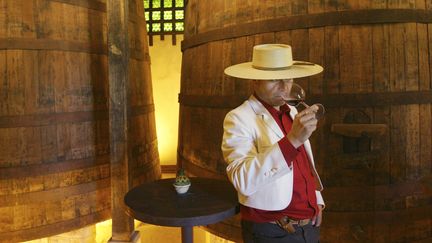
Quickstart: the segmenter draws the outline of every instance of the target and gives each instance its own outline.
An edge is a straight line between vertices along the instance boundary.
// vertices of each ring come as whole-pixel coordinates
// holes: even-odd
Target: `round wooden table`
[[[232,185],[228,181],[205,178],[191,177],[191,185],[187,193],[183,194],[177,194],[173,185],[175,178],[159,180],[143,184],[132,189],[125,196],[126,212],[132,217],[143,222],[163,226],[173,226],[182,227],[182,242],[187,243],[193,242],[193,226],[213,224],[232,216],[239,212],[237,196],[236,192]]]

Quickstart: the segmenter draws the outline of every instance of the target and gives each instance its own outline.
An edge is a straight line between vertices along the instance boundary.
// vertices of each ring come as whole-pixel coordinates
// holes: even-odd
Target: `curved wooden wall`
[[[88,0],[6,0],[0,2],[0,213],[0,241],[14,242],[39,238],[72,230],[107,219],[111,213],[108,105],[107,38],[106,1]],[[129,154],[134,185],[144,181],[159,178],[160,172],[155,123],[146,28],[144,16],[143,2],[130,0],[129,30],[131,54],[130,65],[131,108]]]
[[[253,45],[265,43],[284,43],[292,45],[294,59],[311,61],[323,65],[325,69],[322,74],[310,78],[295,80],[307,89],[307,103],[321,102],[327,107],[327,114],[312,139],[316,162],[325,188],[323,193],[327,206],[325,211],[321,237],[322,242],[397,242],[426,241],[432,237],[431,222],[431,195],[422,190],[419,180],[432,172],[432,138],[431,43],[432,5],[427,1],[360,1],[356,0],[336,1],[304,0],[284,1],[204,1],[190,0],[187,5],[185,36],[182,44],[183,56],[180,101],[180,120],[178,153],[179,163],[189,172],[196,175],[225,178],[225,165],[220,149],[223,119],[226,113],[246,99],[251,92],[251,87],[248,81],[231,78],[223,74],[224,68],[233,64],[250,61]],[[240,226],[238,217],[220,224],[209,226],[210,231],[233,240],[240,240]]]

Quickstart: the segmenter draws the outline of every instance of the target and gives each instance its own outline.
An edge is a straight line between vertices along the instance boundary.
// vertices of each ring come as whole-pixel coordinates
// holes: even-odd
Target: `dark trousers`
[[[244,243],[319,243],[319,236],[320,232],[319,227],[315,227],[310,223],[304,226],[295,225],[296,232],[292,233],[289,233],[282,228],[276,224],[270,223],[256,223],[249,221],[241,220],[242,234]]]

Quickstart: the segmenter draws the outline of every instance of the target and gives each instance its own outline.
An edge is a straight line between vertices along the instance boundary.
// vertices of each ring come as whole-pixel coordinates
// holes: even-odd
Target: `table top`
[[[132,217],[146,223],[165,226],[189,226],[213,224],[232,216],[239,212],[237,194],[233,186],[227,181],[207,178],[191,177],[191,185],[187,193],[183,194],[177,194],[173,185],[175,178],[158,180],[140,185],[134,188],[127,193],[124,199],[126,206],[126,212]]]

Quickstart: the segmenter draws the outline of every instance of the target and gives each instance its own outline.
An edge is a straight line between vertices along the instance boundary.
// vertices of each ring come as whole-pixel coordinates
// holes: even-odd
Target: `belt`
[[[280,219],[276,221],[270,222],[273,223],[278,224],[279,226],[285,230],[290,233],[294,233],[295,231],[294,225],[297,225],[301,227],[306,225],[310,223],[311,221],[311,219],[305,219],[299,220],[291,219],[286,216],[285,216]]]

